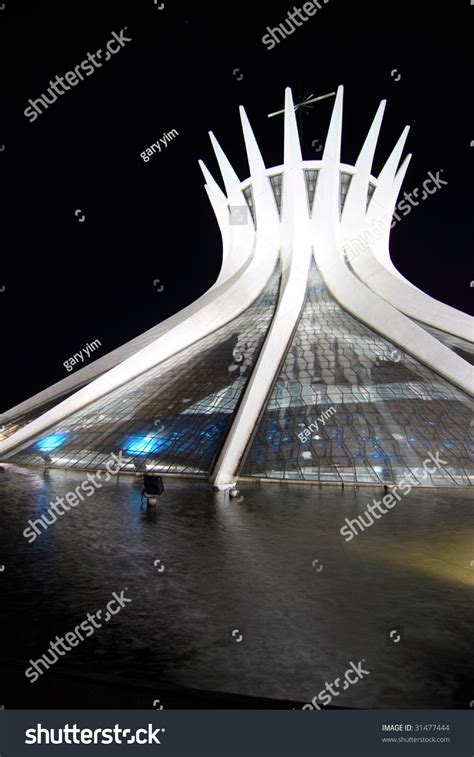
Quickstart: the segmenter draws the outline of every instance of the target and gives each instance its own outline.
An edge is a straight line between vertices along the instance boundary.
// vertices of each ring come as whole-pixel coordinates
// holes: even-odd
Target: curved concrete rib
[[[209,198],[217,220],[221,232],[222,234],[229,224],[229,220],[228,199],[212,175],[203,161],[199,160],[198,162],[204,177],[206,183],[205,188]],[[227,248],[223,253],[223,260],[222,265],[224,265],[227,259],[228,253]]]
[[[228,222],[224,232],[229,238],[223,246],[227,251],[227,257],[223,268],[214,286],[215,287],[238,271],[242,271],[249,261],[249,248],[250,237],[254,241],[255,226],[247,206],[247,202],[241,188],[241,182],[227,157],[213,133],[209,132],[211,142],[219,167],[227,195],[228,213]],[[231,208],[243,208],[246,214],[246,223],[231,224]]]
[[[214,295],[206,305],[180,322],[145,348],[139,351],[99,377],[29,423],[0,443],[0,457],[11,451],[17,451],[60,421],[110,392],[165,361],[228,323],[245,311],[263,291],[276,265],[277,255],[264,240],[256,245],[254,258],[244,273],[237,272],[225,285],[214,291]]]
[[[169,318],[118,348],[19,404],[0,414],[0,424],[5,424],[56,400],[59,401],[62,396],[78,390],[151,344],[165,333],[174,328],[186,319],[193,316],[208,305],[217,294],[224,294],[224,288],[238,272],[242,273],[251,262],[255,246],[255,232],[252,221],[246,225],[229,225],[229,201],[202,161],[198,161],[206,181],[205,187],[217,220],[222,235],[222,263],[218,279],[200,298]],[[219,146],[216,155],[233,202],[237,205],[246,205],[246,200],[240,188],[240,181]],[[213,145],[218,144],[214,138]]]
[[[342,254],[342,233],[339,221],[339,171],[342,117],[343,88],[339,87],[332,116],[317,185],[312,219],[315,259],[320,272],[331,294],[342,307],[361,321],[469,394],[474,393],[471,366],[366,286],[347,266]]]
[[[197,301],[149,331],[0,416],[1,423],[32,411],[71,392],[75,393],[0,443],[0,455],[8,455],[22,448],[64,418],[170,358],[237,317],[251,305],[266,286],[280,257],[282,268],[278,305],[261,351],[212,474],[217,486],[232,486],[248,441],[268,398],[304,306],[312,247],[318,270],[335,300],[350,314],[468,393],[473,394],[472,368],[469,364],[403,313],[446,333],[464,336],[469,317],[432,299],[405,280],[392,266],[388,252],[389,223],[376,243],[364,243],[351,268],[343,255],[345,236],[365,234],[371,225],[379,223],[387,216],[390,222],[409,159],[397,171],[406,135],[405,131],[381,173],[367,212],[366,205],[372,163],[384,107],[381,103],[359,157],[340,221],[340,170],[354,170],[340,163],[343,88],[339,87],[322,160],[303,163],[291,91],[286,89],[284,165],[267,170],[244,110],[240,111],[250,170],[256,225],[250,217],[247,225],[230,224],[229,211],[231,204],[247,208],[243,186],[214,136],[210,135],[226,190],[226,196],[201,161],[207,192],[222,234],[223,258],[220,274],[214,285]],[[320,170],[310,219],[303,167]],[[283,172],[283,188],[281,222],[268,175]]]
[[[265,287],[276,265],[279,250],[263,237],[257,240],[253,225],[236,225],[224,228],[223,243],[237,252],[230,264],[231,252],[226,258],[227,263],[226,278],[221,284],[214,287],[194,303],[160,325],[160,333],[158,337],[66,398],[0,443],[0,455],[5,455],[24,446],[63,419],[151,368],[159,364],[213,332],[238,316],[252,304]],[[244,204],[246,199],[238,188],[225,165],[226,178],[233,200]],[[226,163],[218,149],[221,168]]]
[[[291,90],[287,87],[285,95],[285,135],[281,232],[281,257],[283,265],[279,300],[272,323],[228,434],[211,475],[212,483],[219,488],[228,488],[234,485],[239,465],[250,438],[275,381],[303,307],[306,293],[309,265],[311,260],[310,227],[305,182],[302,167],[302,159]]]
[[[273,190],[262,155],[244,108],[240,106],[239,111],[249,167],[251,184],[254,203],[254,211],[256,222],[257,237],[265,237],[269,244],[278,249],[280,242],[279,226],[280,220]]]
[[[354,168],[354,173],[346,197],[342,215],[342,229],[344,237],[358,237],[360,219],[366,217],[367,198],[372,166],[387,100],[382,100],[378,108]]]
[[[389,246],[390,232],[393,225],[392,218],[399,193],[413,155],[410,152],[405,158],[397,171],[392,187],[393,199],[393,207],[391,212],[387,213],[386,220],[382,219],[383,223],[383,228],[379,230],[377,225],[377,233],[372,235],[376,238],[369,245],[372,252],[384,268],[401,280],[407,285],[420,291],[415,285],[408,281],[398,269],[394,265],[390,257]],[[377,243],[382,240],[385,240],[383,244]]]
[[[370,169],[376,144],[381,119],[380,108],[356,164],[357,172],[361,171],[360,181],[351,180],[342,220],[342,232],[344,239],[353,238],[361,241],[359,254],[354,255],[350,262],[359,279],[390,304],[411,318],[467,340],[473,340],[473,321],[469,316],[433,298],[405,281],[401,274],[394,275],[393,264],[384,265],[380,259],[389,259],[388,244],[391,223],[400,187],[408,165],[407,160],[399,173],[397,169],[408,132],[406,127],[378,177],[378,183],[366,213],[360,212],[367,193]]]
[[[370,246],[369,255],[362,255],[360,264],[365,266],[366,279],[370,278],[370,286],[407,315],[423,323],[472,342],[474,335],[473,319],[466,314],[430,296],[418,288],[412,285],[400,274],[396,277],[385,265],[380,266],[380,259],[385,260],[389,257],[389,229],[382,234],[379,240],[374,240]],[[396,179],[379,182],[373,198],[376,202],[368,208],[368,222],[377,225],[382,225],[382,220],[385,216],[394,212],[400,187],[397,174]],[[375,260],[377,264],[369,267],[368,260]]]

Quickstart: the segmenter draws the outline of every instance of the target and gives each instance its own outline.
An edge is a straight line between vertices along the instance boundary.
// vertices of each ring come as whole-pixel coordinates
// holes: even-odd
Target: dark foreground
[[[0,703],[7,707],[183,707],[301,707],[358,660],[370,674],[333,697],[330,705],[345,708],[466,708],[474,698],[474,660],[472,656],[473,516],[472,496],[464,491],[415,490],[367,530],[348,542],[339,534],[346,518],[356,518],[382,491],[321,489],[317,487],[245,484],[235,501],[197,481],[165,480],[166,490],[155,512],[140,507],[141,480],[124,476],[105,485],[87,500],[59,518],[31,544],[22,535],[29,519],[37,519],[57,495],[64,496],[84,480],[84,472],[5,468],[0,479],[1,532],[0,537],[1,588],[2,657],[11,662],[3,667]],[[51,641],[73,630],[91,613],[106,606],[113,593],[123,592],[131,601],[90,636],[57,660],[34,684],[25,678],[26,669],[48,651]]]

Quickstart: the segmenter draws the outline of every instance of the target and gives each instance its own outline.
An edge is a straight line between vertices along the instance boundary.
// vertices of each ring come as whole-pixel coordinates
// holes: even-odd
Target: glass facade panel
[[[367,199],[367,205],[366,207],[368,208],[370,201],[374,193],[375,189],[376,188],[374,184],[370,183],[369,183]]]
[[[419,326],[435,337],[450,349],[472,365],[474,365],[474,343],[453,335],[444,332],[434,327],[418,322],[417,322]]]
[[[282,186],[283,174],[276,174],[276,175],[269,177],[272,186],[276,201],[279,213],[281,215]]]
[[[279,286],[279,266],[261,296],[239,317],[200,341],[65,419],[25,449],[15,454],[10,461],[20,464],[50,464],[61,467],[102,469],[113,453],[123,452],[124,470],[203,474],[208,472],[226,434],[235,409],[256,361],[273,315]]]
[[[340,172],[340,205],[341,215],[343,209],[346,197],[352,178],[352,174],[344,172]]]
[[[247,202],[252,218],[255,226],[256,224],[254,210],[253,192],[252,187],[251,185],[244,190],[243,189],[243,193]]]
[[[468,485],[474,482],[474,467],[472,459],[472,400],[460,390],[345,312],[333,299],[312,262],[306,302],[293,340],[260,422],[241,466],[240,475],[277,479],[356,483],[393,483],[403,478],[421,485]],[[429,458],[428,452],[439,456],[444,463],[431,474],[425,473],[422,463]]]
[[[74,392],[68,391],[63,394],[60,398],[60,400],[56,399],[45,402],[29,412],[18,415],[3,425],[0,425],[0,441],[6,439],[14,433],[47,411],[72,394]]]
[[[308,197],[309,212],[311,214],[317,182],[318,176],[318,170],[306,170],[304,171],[307,189]]]

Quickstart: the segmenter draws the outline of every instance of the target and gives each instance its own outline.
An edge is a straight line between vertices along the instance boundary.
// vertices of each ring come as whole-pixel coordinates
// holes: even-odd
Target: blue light
[[[124,445],[125,452],[133,456],[144,455],[148,455],[152,453],[155,453],[168,446],[169,446],[169,442],[159,437],[147,436],[132,436],[127,439]]]
[[[42,452],[49,452],[54,450],[60,446],[64,441],[67,435],[68,434],[63,433],[61,434],[53,434],[43,438],[37,442],[36,447]]]

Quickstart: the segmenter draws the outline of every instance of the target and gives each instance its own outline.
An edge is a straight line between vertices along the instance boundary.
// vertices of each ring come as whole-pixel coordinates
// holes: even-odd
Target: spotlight
[[[146,496],[147,506],[155,506],[157,501],[157,496],[164,494],[164,487],[162,477],[158,475],[144,474],[143,479],[143,483],[144,487],[142,491],[142,501],[143,503],[143,496]]]

